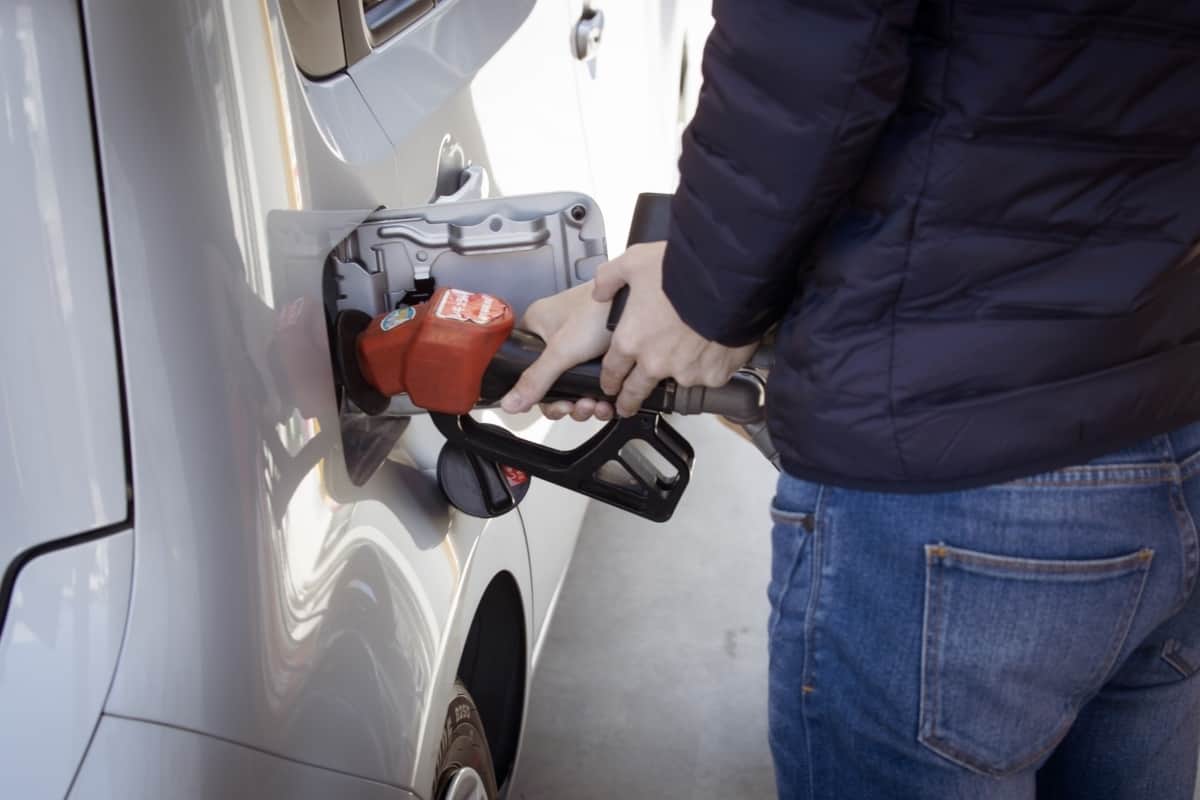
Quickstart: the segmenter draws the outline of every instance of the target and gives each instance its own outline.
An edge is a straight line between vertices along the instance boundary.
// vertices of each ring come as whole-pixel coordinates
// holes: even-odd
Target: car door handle
[[[585,8],[581,17],[575,26],[574,39],[574,48],[577,59],[584,61],[590,61],[596,57],[599,47],[602,42],[605,19],[603,11],[591,8]]]

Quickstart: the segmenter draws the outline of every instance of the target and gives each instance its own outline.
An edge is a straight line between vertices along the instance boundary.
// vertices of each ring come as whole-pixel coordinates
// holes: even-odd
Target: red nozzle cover
[[[466,414],[478,403],[483,376],[491,360],[512,331],[516,320],[511,309],[503,300],[488,295],[443,287],[428,302],[414,308],[402,308],[376,318],[359,339],[358,348],[361,368],[368,381],[384,394],[393,395],[407,392],[414,404],[427,410],[451,414]]]
[[[359,365],[364,377],[375,389],[388,396],[403,394],[406,390],[404,370],[409,349],[417,335],[427,304],[417,306],[402,306],[388,313],[377,316],[358,337],[357,346]]]

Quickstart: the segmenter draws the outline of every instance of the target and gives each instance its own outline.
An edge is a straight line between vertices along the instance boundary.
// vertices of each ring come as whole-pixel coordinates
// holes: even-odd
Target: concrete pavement
[[[770,530],[768,505],[777,472],[750,446],[709,418],[680,420],[678,426],[696,447],[697,463],[692,484],[670,524],[656,525],[596,503],[591,507],[532,686],[530,714],[521,767],[511,797],[520,800],[600,800],[650,798],[666,800],[752,800],[775,797],[766,733],[766,633]]]

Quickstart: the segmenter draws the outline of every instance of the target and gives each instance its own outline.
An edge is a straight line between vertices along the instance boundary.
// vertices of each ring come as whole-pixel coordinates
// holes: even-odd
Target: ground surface
[[[694,480],[673,520],[665,526],[648,523],[596,503],[592,506],[533,682],[530,715],[520,772],[510,797],[519,800],[581,800],[657,798],[664,800],[752,800],[775,797],[766,736],[766,629],[770,526],[768,506],[777,473],[754,449],[710,420],[686,420],[679,425],[698,452]]]

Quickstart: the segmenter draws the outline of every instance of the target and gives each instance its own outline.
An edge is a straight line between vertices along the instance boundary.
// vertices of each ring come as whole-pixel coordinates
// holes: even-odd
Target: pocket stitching
[[[772,609],[772,617],[768,635],[768,641],[774,641],[777,629],[782,615],[781,611],[794,583],[795,576],[800,564],[802,556],[812,537],[806,533],[796,550],[789,565],[786,579],[780,590],[778,602],[779,609]]]
[[[941,610],[941,573],[930,568],[933,564],[934,554],[931,546],[926,545],[926,562],[925,611],[922,634],[920,706],[921,712],[919,740],[936,740],[937,703],[941,695],[940,689],[941,671],[935,663],[931,673],[929,659],[941,652],[932,639],[933,631],[937,629]],[[926,691],[927,683],[932,683],[931,689],[932,699]],[[930,702],[935,706],[931,711],[928,707]]]
[[[814,562],[812,586],[810,592],[815,596],[819,586],[819,565],[814,564],[819,560],[819,516],[821,512],[825,495],[825,486],[819,488],[812,512],[793,512],[780,509],[772,501],[771,508],[773,519],[776,512],[780,514],[783,524],[795,524],[803,527],[803,521],[806,517],[812,521],[812,530],[805,529],[802,543],[797,549],[789,568],[786,580],[780,591],[778,605],[781,610],[788,596],[792,590],[805,548],[812,546],[813,552],[810,560]],[[809,653],[809,621],[811,616],[814,598],[810,597],[804,620],[804,641],[805,663],[803,670],[807,674]],[[778,610],[773,609],[768,632],[768,641],[773,642],[782,616]],[[773,660],[773,656],[769,656],[769,660]]]
[[[1049,575],[1095,575],[1114,574],[1136,570],[1138,562],[1149,562],[1153,556],[1153,549],[1143,548],[1135,553],[1104,559],[1092,559],[1084,561],[1076,561],[1057,559],[1036,559],[996,555],[941,545],[929,546],[934,559],[940,559],[945,563],[987,568],[991,567],[1002,573]]]
[[[770,511],[773,522],[777,524],[794,525],[804,528],[804,519],[812,519],[813,530],[805,528],[802,540],[793,557],[784,583],[780,590],[778,605],[781,610],[795,582],[795,576],[806,548],[810,546],[811,540],[816,536],[817,514],[821,506],[821,500],[824,493],[823,487],[819,492],[812,512],[794,512],[781,509],[772,501]],[[768,632],[768,641],[773,641],[782,615],[778,610],[773,609]]]
[[[935,662],[931,676],[928,661],[930,653],[939,654],[940,650],[933,638],[933,632],[939,629],[929,623],[939,621],[942,612],[941,593],[941,570],[932,569],[939,558],[944,560],[946,551],[962,554],[971,552],[938,545],[926,545],[926,612],[921,662],[921,716],[918,739],[928,749],[972,771],[989,776],[1002,776],[1017,773],[1031,766],[1056,747],[1069,730],[1071,713],[1067,711],[1056,724],[1047,744],[1017,764],[998,768],[981,763],[979,759],[963,752],[939,735],[937,722],[940,710],[940,684],[942,673]],[[1121,571],[1116,566],[1126,562],[1134,562],[1130,571],[1140,573],[1141,579],[1130,595],[1114,629],[1113,641],[1103,661],[1084,682],[1086,688],[1111,671],[1129,635],[1134,616],[1144,590],[1154,552],[1146,547],[1133,555],[1103,560],[1110,563],[1106,570],[1079,570],[1087,575]],[[1082,687],[1069,698],[1068,708],[1073,708],[1088,690]],[[1005,560],[1012,564],[1035,559],[1012,559],[975,553],[983,559]],[[936,601],[930,602],[933,592],[932,577],[937,574]],[[926,683],[932,683],[933,699],[926,697]],[[937,609],[934,614],[929,613],[930,607]]]

